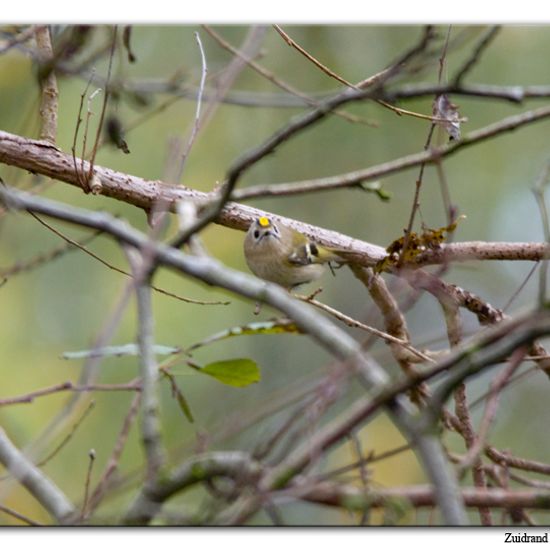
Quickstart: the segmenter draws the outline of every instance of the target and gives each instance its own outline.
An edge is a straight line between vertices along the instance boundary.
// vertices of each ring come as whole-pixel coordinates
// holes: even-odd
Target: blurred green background
[[[77,381],[82,363],[59,358],[64,351],[89,348],[116,307],[127,279],[87,256],[74,250],[57,260],[10,278],[0,290],[1,377],[0,398],[15,396],[66,381]],[[189,425],[171,396],[169,385],[162,383],[163,430],[166,442],[180,460],[202,445],[208,448],[251,449],[286,417],[268,410],[330,371],[331,358],[303,336],[273,335],[230,339],[198,350],[193,357],[201,363],[234,357],[251,357],[261,366],[262,382],[246,388],[230,388],[180,365],[174,371],[196,419]],[[550,153],[548,120],[461,151],[443,162],[452,200],[467,218],[459,224],[455,240],[542,241],[542,224],[531,189]],[[348,112],[379,125],[354,124],[333,116],[293,139],[247,172],[240,185],[297,181],[361,169],[423,149],[430,123],[412,117],[398,116],[371,101],[345,106]],[[341,190],[288,198],[262,199],[250,203],[262,209],[338,231],[384,246],[401,235],[409,217],[417,168],[385,178],[382,182],[392,199],[383,203],[376,195],[357,190]],[[200,130],[185,167],[181,184],[209,192],[242,153],[259,144],[304,109],[257,107],[221,104],[210,122]],[[353,83],[381,70],[419,39],[421,26],[285,26],[295,40],[334,71]],[[131,45],[138,62],[129,64],[124,53],[115,54],[113,79],[167,80],[178,70],[187,84],[197,87],[201,74],[201,60],[194,33],[201,33],[211,80],[232,58],[198,26],[134,26]],[[186,347],[221,330],[255,321],[254,304],[172,273],[159,272],[156,285],[194,299],[231,301],[229,306],[190,305],[155,293],[156,341],[161,344]],[[45,471],[76,501],[82,500],[89,448],[98,454],[91,480],[97,481],[107,460],[133,395],[128,392],[99,392],[84,398],[97,404],[65,448],[45,466]],[[550,30],[544,26],[505,26],[465,81],[499,85],[550,85]],[[174,138],[187,139],[194,120],[196,102],[182,97],[126,134],[130,155],[105,146],[96,158],[99,165],[151,179],[162,179],[166,173],[169,145]],[[544,435],[548,410],[544,376],[537,374],[504,394],[490,441],[524,457],[548,462],[550,444]],[[35,67],[24,51],[11,51],[0,56],[0,129],[30,137],[37,137],[38,90]],[[520,262],[475,262],[453,266],[444,279],[476,293],[496,307],[504,307],[533,266]],[[266,68],[299,90],[313,94],[334,91],[339,86],[286,44],[273,29],[268,29],[259,60]],[[27,215],[13,214],[0,218],[0,269],[56,248],[63,242]],[[69,397],[67,392],[0,409],[0,422],[14,442],[24,448],[39,436]],[[366,291],[344,268],[335,276],[325,275],[321,300],[353,317],[379,324]],[[468,121],[461,127],[464,133],[545,103],[543,99],[516,105],[504,101],[451,96]],[[445,348],[444,321],[433,298],[424,295],[407,315],[415,346]],[[84,194],[67,184],[55,182],[42,194],[70,204],[116,213],[146,231],[144,212],[120,202]],[[85,78],[60,76],[59,147],[70,152]],[[201,236],[209,253],[231,267],[247,271],[242,252],[243,233],[212,225]],[[372,466],[373,481],[383,487],[423,481],[424,477],[412,453],[405,453]],[[422,220],[430,227],[447,225],[436,170],[428,166],[421,195]],[[353,523],[354,519],[337,511],[307,505],[293,505],[283,509],[284,520],[293,524]],[[386,418],[380,417],[359,433],[365,452],[383,452],[404,442]],[[451,37],[461,43],[449,50],[443,80],[459,68],[487,27],[452,26]],[[111,109],[127,127],[168,99],[169,95],[144,95],[145,103],[113,101]],[[0,482],[0,500],[40,522],[48,518],[25,490]],[[139,375],[135,357],[102,360],[98,382],[123,383]],[[259,98],[283,92],[246,67],[232,87]],[[133,341],[137,332],[133,300],[110,342],[117,345]],[[115,265],[127,269],[125,257],[110,239],[99,237],[89,248]],[[135,426],[121,461],[121,473],[135,471],[143,459]],[[45,181],[0,164],[0,177],[8,184],[33,189]],[[535,304],[538,280],[534,276],[514,301],[509,313]],[[105,503],[101,517],[113,519],[132,495],[128,492]],[[214,27],[236,47],[243,41],[247,27]],[[439,68],[436,56],[432,64],[406,82],[436,82]],[[328,468],[354,459],[353,447],[346,445],[328,457]],[[384,344],[377,343],[371,351],[391,373],[397,373]],[[469,384],[469,397],[475,398],[485,391],[494,371]],[[432,98],[401,103],[407,109],[430,115]],[[241,432],[237,424],[264,412],[265,420]],[[85,232],[51,222],[69,236],[80,239]],[[478,331],[474,317],[464,313],[466,331]],[[101,93],[91,103],[96,124],[102,102]],[[46,454],[69,432],[70,424],[42,453]],[[449,437],[448,446],[462,453],[462,442]],[[106,61],[96,63],[97,74],[105,75]],[[263,321],[276,314],[265,307],[260,316]],[[402,522],[426,521],[425,517],[406,516]],[[18,522],[0,514],[0,525]],[[440,26],[437,30],[444,39],[448,27]],[[98,28],[94,41],[106,38]],[[407,290],[398,285],[399,296]]]

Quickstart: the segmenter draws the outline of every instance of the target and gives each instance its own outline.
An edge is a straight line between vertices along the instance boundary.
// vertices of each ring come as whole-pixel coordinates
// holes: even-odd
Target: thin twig
[[[279,25],[272,25],[275,29],[283,38],[287,44],[297,50],[307,59],[327,75],[348,87],[354,90],[362,90],[375,84],[380,85],[382,80],[386,80],[399,68],[406,62],[408,56],[401,60],[393,66],[380,72],[372,77],[355,84],[349,82],[320,62],[283,31]],[[376,97],[375,102],[399,115],[406,115],[425,120],[429,120],[433,122],[440,119],[430,115],[426,115],[398,107]],[[431,36],[428,31],[425,36]]]
[[[443,166],[442,160],[438,158],[435,162],[436,171],[438,176],[443,203],[443,206],[447,216],[447,223],[449,227],[455,220],[456,213],[451,202],[449,185],[448,185]],[[451,33],[452,26],[449,25],[444,47],[443,52],[439,60],[440,66],[438,77],[438,85],[443,81],[443,74],[446,67],[447,54]],[[440,124],[438,127],[437,139],[437,143],[441,144],[442,140],[441,136],[442,132],[442,128]],[[436,100],[441,96],[436,96]]]
[[[385,332],[365,324],[323,303],[311,298],[297,296],[302,300],[328,313],[343,322],[348,326],[360,329],[384,340],[388,343],[401,347],[416,356],[416,360],[424,361],[430,363],[435,362],[430,356],[416,349],[411,345],[409,340],[397,337],[388,332]]]
[[[82,415],[80,417],[71,428],[67,434],[59,444],[45,457],[37,463],[37,466],[41,467],[48,463],[52,459],[67,445],[83,422],[88,415],[95,406],[95,401],[91,400],[88,404]]]
[[[389,65],[389,66],[378,73],[367,78],[357,83],[356,86],[362,89],[371,86],[379,85],[385,82],[391,77],[402,72],[403,68],[408,64],[416,57],[425,52],[430,42],[436,37],[435,28],[433,25],[426,25],[418,43],[406,51]]]
[[[185,163],[189,153],[194,143],[200,127],[200,120],[202,101],[208,69],[205,54],[199,33],[195,31],[194,35],[200,51],[202,69],[201,72],[201,77],[197,97],[197,101],[195,114],[195,118],[190,136],[181,157],[181,161],[178,172],[178,176],[176,182],[182,177]]]
[[[458,87],[466,75],[475,65],[479,60],[481,56],[499,32],[501,28],[500,25],[496,25],[489,28],[489,30],[483,35],[470,56],[458,70],[452,80],[452,85]]]
[[[83,92],[81,93],[77,119],[73,136],[73,140],[71,148],[73,165],[76,184],[84,190],[88,190],[88,187],[84,173],[84,160],[85,156],[84,151],[81,155],[80,164],[80,168],[78,165],[76,151],[78,136],[82,122],[82,112],[84,104],[84,100],[92,81],[93,73],[92,73]],[[86,132],[84,135],[84,143],[86,139]]]
[[[95,462],[96,454],[94,449],[91,449],[88,454],[89,459],[87,472],[86,477],[84,494],[82,506],[80,514],[80,521],[83,520],[87,513],[88,499],[91,477],[93,466]]]
[[[203,27],[221,47],[229,51],[234,55],[239,56],[245,63],[259,74],[271,82],[276,86],[293,95],[303,100],[305,104],[315,107],[319,107],[319,101],[312,98],[308,95],[300,91],[281,79],[251,58],[247,57],[239,50],[234,47],[208,25],[203,25]],[[361,123],[368,126],[377,127],[377,123],[363,119],[355,115],[336,109],[333,114],[354,123]]]
[[[527,369],[506,381],[503,385],[503,389],[507,388],[520,382],[532,376],[538,372],[538,368],[535,366],[530,367],[532,368]],[[470,405],[472,409],[478,406],[482,403],[486,402],[487,398],[491,395],[491,390],[488,390],[472,401]],[[524,359],[527,360],[533,359],[529,356],[525,356]]]
[[[78,249],[79,247],[72,243],[66,242],[44,253],[39,254],[26,261],[18,261],[10,266],[0,269],[0,277],[10,278],[21,273],[33,270],[38,268],[57,259],[67,253]],[[77,242],[81,247],[85,247],[85,245],[91,243],[101,233],[95,232]]]
[[[506,101],[517,105],[522,103],[527,100],[536,99],[544,99],[550,97],[550,87],[545,85],[536,86],[502,86],[486,84],[462,84],[458,87],[450,83],[448,84],[410,84],[394,90],[386,91],[385,95],[391,100],[407,100],[436,95],[445,94],[475,98],[482,100],[485,99],[492,99]]]
[[[288,45],[294,48],[322,71],[330,77],[336,80],[350,89],[357,90],[365,89],[375,83],[379,84],[382,77],[386,79],[393,73],[395,67],[400,67],[405,61],[401,61],[394,67],[387,69],[376,75],[374,79],[367,79],[357,84],[349,82],[327,67],[319,61],[302,47],[298,44],[286,33],[282,29],[279,25],[272,25],[275,29],[283,38]],[[422,114],[396,107],[385,101],[379,99],[375,99],[376,102],[399,115],[406,115],[426,120],[433,121],[436,119],[432,116]]]
[[[101,87],[92,92],[89,96],[87,100],[87,105],[85,121],[84,126],[82,143],[81,152],[81,158],[84,159],[87,157],[87,142],[89,134],[89,125],[93,114],[92,107],[92,101],[102,92]],[[86,182],[86,176],[83,175],[83,178]],[[88,184],[89,188],[91,186]],[[105,99],[105,93],[104,96]]]
[[[436,161],[435,166],[438,178],[443,207],[447,218],[447,226],[451,226],[456,219],[457,215],[457,208],[453,204],[451,199],[450,190],[442,161]]]
[[[533,275],[540,265],[539,263],[535,263],[529,270],[528,274],[527,274],[522,282],[517,289],[513,293],[504,306],[503,304],[502,311],[505,312],[508,310],[514,301],[519,295],[523,290]]]
[[[527,486],[550,490],[550,481],[539,480],[537,479],[532,479],[510,471],[509,474],[510,479]]]
[[[503,371],[492,381],[485,409],[475,441],[468,450],[467,454],[462,460],[460,464],[461,471],[465,471],[471,467],[478,458],[484,447],[488,437],[490,427],[496,415],[500,393],[506,386],[513,375],[524,360],[525,350],[520,348],[512,356],[509,363]]]
[[[31,519],[24,515],[1,504],[0,505],[0,511],[6,514],[16,518],[25,523],[32,526],[42,526],[44,525]]]
[[[337,477],[345,473],[361,467],[361,463],[364,466],[385,460],[392,457],[407,451],[411,451],[411,445],[408,443],[378,454],[371,453],[367,456],[359,460],[323,473],[314,477],[318,481],[322,481]]]
[[[469,452],[474,449],[471,453],[472,459],[472,476],[476,487],[481,488],[487,488],[487,481],[482,466],[481,460],[475,450],[478,438],[473,428],[467,400],[465,383],[461,383],[456,388],[454,393],[455,401],[455,408],[456,416],[462,425],[460,432],[464,437],[466,446]],[[486,507],[480,507],[479,510],[482,525],[493,525],[490,509]]]
[[[110,93],[109,86],[109,80],[110,82],[114,54],[117,42],[117,32],[118,28],[115,24],[113,31],[112,42],[109,57],[109,61],[105,89],[100,117],[97,128],[95,141],[90,157],[89,169],[86,181],[89,187],[94,171],[94,164],[100,141],[101,134],[103,130],[103,124]]]
[[[88,249],[83,242],[79,242],[72,239],[40,218],[40,217],[31,212],[30,215],[55,234],[64,240],[69,244],[85,253],[110,269],[131,278],[132,274],[122,269],[115,266]],[[203,305],[229,305],[230,301],[207,301],[191,299],[168,291],[152,284],[151,287],[154,291],[187,303]],[[88,238],[90,240],[101,233],[97,232],[93,236]],[[0,277],[4,272],[5,271],[0,271]]]
[[[415,191],[407,228],[406,227],[400,262],[402,262],[408,249],[408,246],[416,214],[420,206],[420,194],[426,162],[422,162],[420,165],[420,169],[419,174],[415,182]],[[435,128],[435,123],[432,123],[428,132],[428,136],[424,145],[424,151],[429,151],[431,142]],[[438,163],[442,160],[439,158],[434,161]]]
[[[360,438],[355,433],[351,433],[350,438],[352,443],[353,449],[356,454],[358,458],[357,462],[361,484],[366,493],[369,489],[369,476],[363,458],[363,452]],[[362,512],[359,522],[359,525],[366,525],[369,517],[370,510],[366,507]]]
[[[106,493],[109,483],[119,464],[120,459],[128,438],[131,427],[137,415],[141,399],[141,392],[135,395],[133,399],[118,436],[111,455],[108,461],[104,471],[99,480],[90,498],[87,510],[89,515],[85,519],[94,512]]]
[[[403,246],[398,265],[401,265],[407,252],[416,214],[420,206],[420,195],[426,163],[421,163],[419,174],[415,182],[415,191],[409,219],[404,238]],[[449,42],[451,30],[451,26],[449,26],[442,53],[439,60],[438,84],[442,81],[442,76],[445,64],[447,50]],[[424,147],[424,151],[428,151],[430,148],[436,125],[435,121],[432,121]],[[441,158],[434,160],[439,167],[442,159]]]
[[[393,160],[368,168],[334,176],[310,180],[268,185],[258,185],[235,191],[230,198],[240,201],[266,196],[284,196],[357,186],[363,182],[371,181],[420,165],[433,162],[456,153],[460,150],[516,129],[522,126],[550,117],[550,107],[546,106],[517,115],[513,115],[464,135],[460,140],[456,140],[444,145]]]
[[[448,27],[446,36],[442,52],[439,59],[438,83],[440,85],[443,79],[443,75],[446,65],[447,54],[451,35],[452,25],[449,25]]]
[[[203,119],[201,122],[202,127],[211,120],[217,109],[229,92],[232,86],[240,73],[246,65],[242,58],[234,57],[224,69],[217,83],[216,89],[209,99],[209,105],[203,115]],[[254,58],[259,52],[265,37],[267,31],[267,27],[260,25],[253,25],[249,30],[239,49],[245,57]],[[203,100],[205,100],[206,90],[203,94]]]
[[[0,398],[0,407],[18,404],[31,403],[37,398],[65,391],[86,393],[100,391],[140,391],[140,384],[136,381],[119,384],[96,384],[78,385],[71,382],[65,382],[44,388],[33,392],[29,392],[23,395],[9,398]]]
[[[546,475],[550,475],[550,464],[518,457],[506,452],[502,452],[491,446],[487,446],[485,450],[486,456],[496,463],[502,465],[518,469],[542,474]]]
[[[279,25],[274,24],[273,26],[276,31],[280,34],[287,44],[295,49],[326,74],[337,81],[346,86],[353,89],[358,89],[355,85],[347,81],[324,65],[293,40]]]
[[[268,440],[258,445],[252,456],[257,460],[263,460],[271,453],[273,449],[286,433],[290,430],[297,420],[303,417],[304,412],[311,403],[311,399],[299,405],[296,409]]]

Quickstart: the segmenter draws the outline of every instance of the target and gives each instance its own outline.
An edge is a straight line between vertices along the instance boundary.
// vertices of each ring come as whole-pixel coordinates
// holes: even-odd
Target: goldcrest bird
[[[283,224],[262,216],[253,221],[249,228],[244,241],[244,252],[246,261],[251,271],[257,276],[268,281],[274,282],[288,289],[316,280],[324,273],[326,263],[333,262],[344,263],[343,259],[336,251],[322,246],[309,239],[306,235]]]

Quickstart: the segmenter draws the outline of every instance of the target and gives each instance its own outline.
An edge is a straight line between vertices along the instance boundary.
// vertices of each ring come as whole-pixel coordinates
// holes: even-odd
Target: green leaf
[[[189,347],[185,352],[190,352],[198,348],[230,337],[247,335],[264,334],[275,334],[286,333],[297,334],[301,332],[295,323],[287,319],[275,319],[275,320],[264,322],[256,322],[241,326],[234,327],[217,333]]]
[[[260,371],[258,366],[253,360],[246,358],[240,358],[236,359],[224,360],[211,363],[201,368],[196,369],[197,371],[212,377],[225,384],[235,387],[244,387],[260,381],[261,377]]]
[[[392,199],[392,193],[385,190],[382,185],[378,180],[373,182],[363,182],[359,183],[359,187],[363,190],[369,192],[375,193],[382,201],[386,202]]]
[[[113,356],[117,357],[122,356],[135,356],[139,355],[139,347],[135,344],[132,343],[118,346],[109,346],[85,350],[64,352],[61,356],[63,359],[72,360],[85,359],[93,357],[108,357]],[[153,350],[156,355],[173,355],[181,352],[181,349],[176,347],[159,345],[153,345]]]

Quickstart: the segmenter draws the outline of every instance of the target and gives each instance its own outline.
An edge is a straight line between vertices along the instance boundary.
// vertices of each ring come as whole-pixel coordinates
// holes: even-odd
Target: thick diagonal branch
[[[59,523],[67,523],[76,510],[60,489],[11,442],[4,430],[0,428],[0,461],[6,468],[44,507],[48,512],[54,516]]]
[[[149,180],[96,165],[94,171],[100,184],[97,190],[103,195],[142,208],[147,211],[160,202],[175,211],[177,201],[191,201],[201,208],[215,200],[215,196],[184,186],[173,186],[158,180]],[[355,263],[367,267],[372,266],[386,256],[385,248],[340,233],[280,216],[275,216],[269,212],[234,202],[228,202],[219,214],[215,222],[233,229],[246,230],[253,219],[263,215],[275,218],[309,236],[321,245],[346,251],[346,258]],[[72,156],[65,153],[52,144],[0,131],[0,162],[52,178],[75,186],[80,187]],[[538,261],[550,257],[550,245],[546,243],[515,243],[464,242],[444,245],[437,249],[426,251],[419,259],[419,265],[437,264],[455,261],[482,260],[511,260]],[[77,158],[77,164],[85,171],[89,169],[88,163]]]

